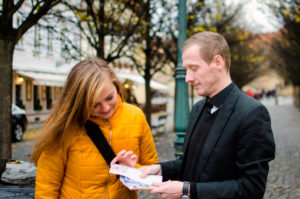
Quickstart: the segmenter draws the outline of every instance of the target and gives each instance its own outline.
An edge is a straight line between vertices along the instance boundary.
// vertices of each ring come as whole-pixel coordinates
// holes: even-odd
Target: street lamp
[[[183,43],[187,37],[187,31],[186,8],[186,0],[178,0],[178,24],[179,30],[177,48],[177,52],[178,60],[177,64],[175,77],[176,81],[176,94],[175,105],[176,103],[175,110],[175,129],[177,137],[175,144],[175,157],[178,158],[183,156],[183,143],[186,132],[189,119],[189,114],[188,91],[188,86],[185,80],[186,73],[182,65],[182,60],[181,47]]]

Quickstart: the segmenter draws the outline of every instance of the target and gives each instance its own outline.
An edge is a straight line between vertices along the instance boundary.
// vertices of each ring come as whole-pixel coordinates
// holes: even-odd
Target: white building
[[[57,21],[52,20],[54,25],[56,23],[56,30],[45,27],[46,22],[41,21],[42,25],[36,25],[29,30],[17,44],[14,52],[13,61],[13,74],[12,97],[12,103],[13,103],[25,109],[28,117],[29,122],[43,120],[47,117],[53,105],[57,101],[66,78],[66,76],[75,62],[70,59],[69,52],[66,47],[67,43],[60,35],[60,32],[55,32],[60,29],[62,32],[65,27],[72,28],[72,32],[66,32],[68,38],[79,42],[76,44],[80,49],[80,33],[78,29],[70,24],[64,24],[62,23],[58,25]],[[17,26],[24,20],[20,15],[15,18],[14,25]],[[80,59],[80,55],[78,55],[78,60]]]
[[[58,35],[61,34],[50,29],[43,28],[38,25],[30,29],[18,43],[15,50],[13,60],[13,74],[12,97],[12,103],[17,105],[26,110],[29,122],[40,121],[44,121],[50,113],[51,109],[58,99],[60,95],[67,76],[72,67],[82,58],[78,52],[78,60],[70,59],[70,51],[65,47],[69,44]],[[145,95],[144,80],[141,75],[127,69],[115,69],[117,75],[124,84],[125,89],[131,88],[136,97],[139,104],[145,103]],[[86,43],[80,35],[79,29],[71,24],[52,22],[58,26],[67,36],[67,38],[73,41],[78,41],[75,45],[84,52],[89,52],[90,47],[82,43]],[[158,90],[164,92],[171,90],[166,86],[156,81],[152,81],[151,86],[154,90]],[[16,16],[15,25],[17,26],[23,18]],[[73,31],[64,31],[65,27]],[[76,54],[75,50],[71,55]],[[94,53],[87,53],[92,56]]]

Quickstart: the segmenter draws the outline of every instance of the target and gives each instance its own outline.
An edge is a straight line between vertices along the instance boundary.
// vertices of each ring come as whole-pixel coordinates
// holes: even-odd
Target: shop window
[[[46,89],[46,103],[47,109],[51,109],[52,107],[52,100],[51,87],[47,86]]]
[[[38,86],[34,85],[33,90],[34,91],[33,94],[33,98],[34,98],[33,102],[33,106],[35,111],[39,111],[43,109],[42,105],[41,107],[41,102],[39,96],[39,91]]]
[[[15,92],[15,104],[20,107],[20,108],[25,109],[25,105],[23,103],[21,93],[22,95],[22,85],[16,85]]]

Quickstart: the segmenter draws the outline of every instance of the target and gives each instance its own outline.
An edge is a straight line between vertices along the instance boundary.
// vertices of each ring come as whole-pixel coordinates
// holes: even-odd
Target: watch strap
[[[190,183],[185,181],[183,185],[182,195],[185,196],[189,196],[189,189]]]

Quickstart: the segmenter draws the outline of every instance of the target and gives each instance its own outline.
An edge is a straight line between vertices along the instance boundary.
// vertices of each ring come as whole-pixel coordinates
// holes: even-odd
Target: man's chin
[[[200,96],[205,96],[205,92],[202,90],[197,90],[197,95]]]

